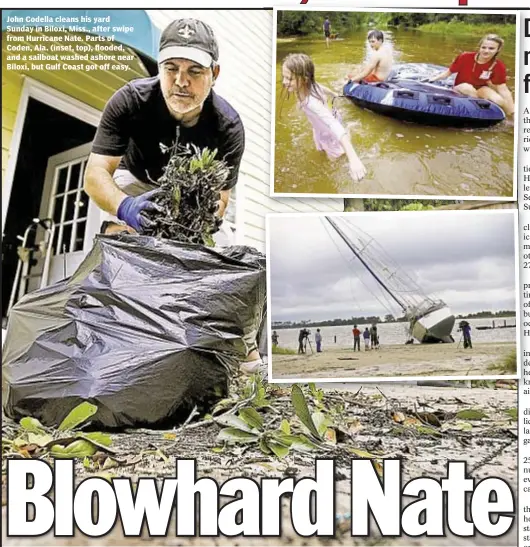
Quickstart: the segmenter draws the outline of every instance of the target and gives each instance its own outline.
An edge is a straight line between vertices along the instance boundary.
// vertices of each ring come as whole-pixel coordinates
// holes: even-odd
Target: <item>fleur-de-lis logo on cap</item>
[[[186,26],[178,31],[178,34],[182,36],[183,38],[188,39],[196,33],[195,30],[190,27],[187,23]]]

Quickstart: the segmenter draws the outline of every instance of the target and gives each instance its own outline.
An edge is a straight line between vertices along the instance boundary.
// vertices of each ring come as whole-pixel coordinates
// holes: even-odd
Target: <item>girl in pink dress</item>
[[[295,93],[297,97],[299,108],[305,113],[313,128],[314,140],[317,150],[326,152],[330,159],[335,159],[346,153],[349,163],[350,174],[354,181],[360,181],[366,174],[366,170],[352,146],[347,131],[335,117],[327,104],[326,94],[336,98],[336,93],[319,84],[315,80],[315,69],[314,64],[310,57],[304,54],[290,54],[285,59],[282,68],[282,82],[285,89],[290,93]]]

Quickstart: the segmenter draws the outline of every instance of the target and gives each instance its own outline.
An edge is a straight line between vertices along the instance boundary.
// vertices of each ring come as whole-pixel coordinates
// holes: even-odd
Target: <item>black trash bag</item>
[[[58,425],[74,407],[88,400],[99,408],[92,421],[97,427],[160,426],[182,422],[196,405],[205,410],[226,393],[231,373],[256,345],[265,312],[266,294],[265,257],[254,249],[238,246],[217,249],[143,236],[119,234],[111,236],[98,236],[93,249],[71,278],[28,294],[12,308],[3,356],[3,403],[6,414],[14,419],[32,415],[46,425]]]

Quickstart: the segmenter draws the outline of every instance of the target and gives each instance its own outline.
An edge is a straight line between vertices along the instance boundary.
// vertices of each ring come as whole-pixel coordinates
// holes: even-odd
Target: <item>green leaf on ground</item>
[[[220,431],[217,438],[220,441],[225,441],[231,443],[239,443],[256,442],[259,438],[259,436],[253,433],[241,430],[241,429],[232,427],[228,427]]]
[[[284,458],[289,452],[289,447],[287,447],[281,444],[274,441],[274,439],[268,439],[267,444],[268,448],[279,458]]]
[[[20,435],[13,439],[13,444],[15,447],[19,447],[24,446],[27,444],[28,444],[27,437],[26,435]]]
[[[291,392],[291,399],[297,416],[310,432],[313,435],[319,440],[321,437],[313,421],[304,395],[300,387],[296,384],[293,384]]]
[[[294,450],[302,452],[310,452],[314,451],[319,450],[319,446],[309,439],[304,435],[298,435],[293,441],[291,447]]]
[[[506,409],[505,411],[506,413],[511,419],[516,421],[518,418],[518,412],[517,408],[512,408],[510,409]]]
[[[97,406],[91,404],[85,401],[73,409],[66,417],[61,423],[58,428],[59,431],[64,431],[71,430],[75,428],[88,420],[92,416],[97,412]]]
[[[112,443],[110,435],[104,433],[96,432],[91,432],[89,433],[77,433],[75,437],[87,440],[96,446],[104,451],[114,452],[109,450],[109,448]]]
[[[263,428],[263,419],[261,415],[252,407],[247,407],[249,408],[244,408],[240,410],[239,415],[241,419],[245,422],[252,428],[260,430]]]
[[[227,427],[239,429],[244,432],[253,433],[255,430],[239,417],[232,414],[227,413],[217,417],[215,421],[219,424]]]
[[[50,455],[55,458],[84,458],[88,456],[91,456],[96,453],[97,447],[89,441],[82,439],[78,439],[67,446],[55,445],[50,449]]]
[[[249,402],[252,406],[257,408],[269,406],[269,401],[267,398],[266,390],[264,385],[263,380],[259,374],[254,374],[248,381],[243,390],[243,399],[249,399]]]
[[[284,433],[288,435],[290,435],[291,431],[290,425],[288,421],[289,420],[283,419],[280,425],[280,430]]]
[[[443,435],[438,430],[433,428],[433,427],[423,425],[419,425],[415,427],[419,434],[430,435],[437,437],[439,437]]]
[[[235,404],[235,400],[230,398],[224,398],[226,399],[221,399],[214,407],[212,411],[213,416],[214,415],[218,413],[222,410],[224,410]]]
[[[299,435],[295,435],[285,434],[279,430],[275,432],[274,432],[272,436],[274,439],[285,446],[290,446],[294,443],[298,441],[300,436]]]
[[[326,432],[328,427],[331,423],[322,412],[314,412],[311,417],[314,424],[318,432],[318,435],[321,439]]]
[[[460,411],[456,414],[456,418],[463,420],[481,420],[489,417],[483,410],[479,409],[466,409]]]
[[[31,432],[27,434],[27,444],[34,444],[40,447],[44,447],[53,440],[53,436],[43,433],[45,434],[31,433]]]
[[[29,417],[23,417],[20,422],[20,426],[25,430],[29,432],[40,434],[45,432],[45,430],[41,423],[37,419]]]
[[[442,426],[440,419],[436,414],[429,412],[420,412],[415,415],[419,418],[419,419],[433,426],[440,427]]]
[[[263,453],[268,455],[271,454],[271,449],[270,449],[266,440],[267,439],[261,438],[259,442],[259,446],[260,448]]]
[[[308,385],[311,395],[319,402],[321,402],[324,396],[324,394],[323,390],[316,388],[316,384],[314,383],[309,383]]]

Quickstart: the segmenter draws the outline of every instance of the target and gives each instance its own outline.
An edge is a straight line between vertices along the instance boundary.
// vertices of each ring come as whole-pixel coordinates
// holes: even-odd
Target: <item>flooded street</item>
[[[346,75],[361,64],[369,53],[366,41],[366,29],[362,28],[341,40],[333,41],[329,50],[321,38],[279,39],[277,47],[277,63],[275,151],[275,193],[364,194],[415,196],[472,196],[511,197],[513,190],[513,165],[514,135],[513,120],[505,121],[494,127],[479,129],[456,129],[406,123],[360,108],[345,98],[336,99],[335,103],[350,134],[352,144],[369,172],[363,181],[355,183],[349,178],[345,156],[331,162],[324,152],[316,152],[311,127],[305,116],[296,106],[294,97],[282,98],[281,79],[281,63],[288,53],[305,53],[311,56],[316,66],[316,81],[341,94]],[[480,36],[453,36],[409,30],[385,31],[385,40],[392,45],[395,63],[432,63],[447,67],[460,52],[476,50]],[[513,94],[515,78],[515,49],[513,40],[506,40],[500,59],[506,64],[508,77],[507,83]]]

